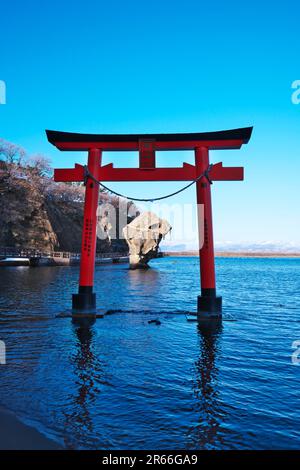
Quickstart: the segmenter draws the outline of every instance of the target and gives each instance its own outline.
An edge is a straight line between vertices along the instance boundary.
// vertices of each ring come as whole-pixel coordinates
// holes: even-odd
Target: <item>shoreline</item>
[[[300,253],[292,253],[276,252],[272,253],[264,252],[218,252],[214,253],[216,258],[300,258]],[[192,250],[194,251],[178,252],[163,252],[163,257],[198,257],[200,252]]]
[[[1,423],[0,434],[0,450],[63,450],[63,447],[34,428],[25,424],[21,421],[18,418],[14,413],[2,406],[0,406],[0,419]]]

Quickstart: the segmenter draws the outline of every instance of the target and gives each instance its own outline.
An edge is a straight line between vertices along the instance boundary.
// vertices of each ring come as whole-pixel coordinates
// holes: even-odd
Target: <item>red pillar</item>
[[[210,183],[207,178],[203,177],[196,183],[197,199],[197,205],[202,204],[204,207],[204,239],[203,246],[199,249],[200,265],[201,291],[201,296],[198,296],[198,315],[217,316],[221,316],[222,306],[222,298],[216,296],[215,264],[214,255],[213,230],[212,214],[211,193]],[[199,175],[208,169],[209,163],[209,152],[207,147],[200,147],[195,149],[195,162],[197,175]],[[199,216],[201,211],[198,212],[199,242],[200,240],[200,232],[201,222]]]
[[[99,185],[93,181],[89,176],[86,182],[86,187],[84,209],[84,214],[81,251],[79,288],[78,293],[73,295],[72,308],[73,314],[82,314],[87,315],[96,313],[96,296],[93,292],[95,261],[97,234],[97,212],[99,196]],[[101,150],[97,149],[90,149],[88,157],[88,167],[89,173],[93,175],[97,178],[99,166],[101,165]]]

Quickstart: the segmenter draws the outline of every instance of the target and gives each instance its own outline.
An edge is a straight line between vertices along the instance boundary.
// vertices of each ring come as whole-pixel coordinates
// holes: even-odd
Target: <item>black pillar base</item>
[[[79,294],[72,294],[72,316],[90,316],[94,317],[96,314],[96,294],[92,292],[92,286],[79,286]]]
[[[222,297],[216,295],[216,289],[202,289],[201,296],[198,296],[197,311],[198,319],[221,318],[222,314]]]

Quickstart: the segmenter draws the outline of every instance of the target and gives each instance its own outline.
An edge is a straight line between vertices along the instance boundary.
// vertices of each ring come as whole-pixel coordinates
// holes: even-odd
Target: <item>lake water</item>
[[[105,310],[120,310],[96,321],[89,329],[73,325],[70,318],[54,318],[57,314],[70,308],[71,294],[77,291],[78,267],[62,268],[1,268],[0,339],[5,341],[7,349],[7,365],[0,365],[0,403],[15,412],[21,419],[69,449],[300,449],[300,366],[291,364],[292,343],[300,338],[300,259],[216,259],[218,292],[223,298],[224,321],[220,324],[198,326],[196,322],[188,322],[184,312],[195,310],[199,286],[199,267],[197,258],[164,258],[151,261],[152,269],[145,271],[129,271],[127,265],[97,266],[95,286],[98,307]],[[159,318],[162,325],[149,324],[148,320]]]

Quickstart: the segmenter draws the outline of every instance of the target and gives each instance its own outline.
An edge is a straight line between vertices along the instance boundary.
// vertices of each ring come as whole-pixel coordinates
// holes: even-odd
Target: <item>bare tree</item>
[[[25,163],[26,156],[26,152],[25,151],[22,147],[15,144],[9,142],[3,139],[0,139],[0,158],[9,164],[15,164],[19,166],[20,166]]]
[[[28,161],[28,165],[33,171],[37,176],[44,177],[48,177],[51,175],[52,171],[51,160],[47,157],[41,154],[38,154],[31,156],[29,160]]]
[[[84,186],[74,186],[63,183],[56,183],[52,180],[47,178],[47,184],[44,191],[47,198],[51,200],[57,201],[70,202],[84,202]]]

